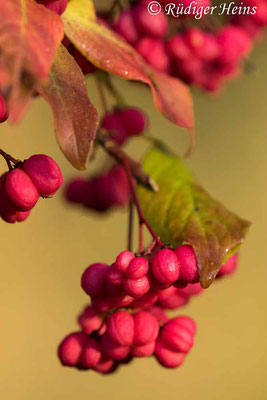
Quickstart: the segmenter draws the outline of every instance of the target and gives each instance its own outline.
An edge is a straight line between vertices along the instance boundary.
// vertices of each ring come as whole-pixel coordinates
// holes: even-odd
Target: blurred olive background
[[[0,398],[11,400],[66,400],[92,398],[98,400],[146,399],[212,400],[267,399],[266,367],[267,345],[266,286],[267,275],[266,254],[266,225],[267,195],[266,178],[267,128],[266,53],[265,43],[261,42],[253,53],[254,71],[230,84],[221,95],[214,97],[198,92],[194,92],[197,134],[196,151],[188,162],[206,188],[230,208],[254,223],[242,248],[240,266],[236,275],[216,283],[200,297],[194,299],[181,311],[197,319],[198,329],[195,346],[182,368],[174,370],[163,369],[153,358],[137,360],[110,377],[61,367],[56,356],[57,345],[63,336],[77,328],[76,315],[87,302],[87,297],[80,288],[80,277],[87,264],[98,261],[112,262],[117,253],[125,248],[126,212],[116,211],[103,218],[65,203],[62,190],[51,200],[40,200],[27,221],[20,224],[10,225],[0,221],[1,241],[0,313],[1,317],[0,354]],[[53,132],[52,118],[48,105],[41,99],[35,99],[23,122],[17,126],[1,125],[1,148],[18,158],[24,159],[35,153],[45,153],[55,158],[62,168],[65,180],[79,173],[69,165],[59,150]],[[179,155],[184,155],[189,141],[187,132],[174,126],[162,117],[153,106],[150,91],[143,86],[115,80],[130,105],[138,105],[150,115],[150,133],[165,140]],[[94,104],[99,106],[94,79],[90,77],[88,81],[88,92]],[[144,148],[144,142],[137,138],[128,150],[135,154],[140,154]],[[6,169],[5,161],[1,160],[1,172]],[[96,168],[94,163],[89,170]]]

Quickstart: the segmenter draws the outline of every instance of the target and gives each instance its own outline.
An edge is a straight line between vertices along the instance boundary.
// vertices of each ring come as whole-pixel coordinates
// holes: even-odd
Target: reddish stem
[[[132,174],[128,161],[126,157],[124,157],[122,161],[127,175],[132,194],[133,200],[136,206],[138,214],[140,227],[143,225],[145,225],[152,237],[156,242],[159,246],[164,246],[164,244],[159,238],[144,216],[137,193],[136,186],[136,182]],[[143,238],[142,231],[141,228],[139,233],[140,235],[139,241],[142,247]]]
[[[143,229],[144,224],[140,222],[139,225],[139,253],[142,253],[144,250],[144,244]]]
[[[131,197],[129,204],[129,214],[128,231],[128,251],[132,251],[133,231],[133,216],[134,218],[133,209],[133,202]]]

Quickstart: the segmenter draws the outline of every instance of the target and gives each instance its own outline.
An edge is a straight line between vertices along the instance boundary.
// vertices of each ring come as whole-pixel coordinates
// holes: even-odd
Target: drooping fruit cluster
[[[0,179],[0,214],[2,219],[7,222],[12,223],[24,221],[29,215],[31,210],[37,202],[40,196],[46,198],[54,195],[61,186],[63,182],[63,179],[61,171],[58,165],[51,157],[42,154],[38,154],[32,156],[23,162],[18,162],[16,166],[9,171],[4,173]]]
[[[117,257],[115,262],[109,266],[102,263],[96,263],[89,266],[84,272],[81,279],[81,285],[83,289],[91,298],[91,305],[87,307],[78,318],[81,331],[70,334],[61,342],[58,352],[60,360],[63,365],[75,367],[79,369],[91,369],[103,373],[112,372],[121,364],[126,364],[134,357],[142,357],[154,355],[161,364],[168,368],[175,368],[181,365],[186,355],[193,346],[196,329],[195,323],[191,318],[183,316],[169,319],[163,309],[178,309],[189,301],[190,297],[199,294],[203,291],[199,283],[197,264],[192,247],[188,245],[180,245],[174,251],[168,248],[157,249],[152,254],[137,256],[128,251],[121,252]],[[231,273],[235,270],[237,263],[237,256],[233,255],[222,267],[220,276]]]
[[[192,22],[197,12],[211,4],[211,0],[198,0],[193,4],[195,8],[191,7],[191,13],[181,14],[178,18],[174,18],[171,13],[167,16],[168,7],[164,9],[170,2],[165,0],[161,0],[162,10],[154,16],[148,12],[148,1],[136,1],[127,9],[120,12],[111,26],[114,30],[125,38],[142,56],[148,63],[158,70],[179,78],[188,84],[192,84],[211,92],[219,90],[227,80],[235,78],[240,73],[243,61],[248,55],[252,48],[253,40],[267,24],[267,1],[247,0],[240,2],[239,7],[247,7],[250,11],[242,14],[229,17],[225,25],[220,25],[217,29],[213,26],[209,28],[207,23],[202,24],[202,19],[206,17],[205,12],[198,21],[198,27],[190,25],[190,18]],[[182,10],[191,5],[191,1],[183,0],[171,3]],[[187,17],[187,24],[183,24],[183,19]],[[257,8],[253,14],[253,7]]]
[[[77,178],[70,181],[66,189],[66,198],[69,202],[83,205],[87,208],[100,212],[106,211],[113,207],[124,206],[129,203],[130,193],[129,186],[126,174],[122,166],[116,164],[106,173],[94,176],[88,179],[84,178]]]
[[[58,353],[61,363],[66,366],[75,367],[79,369],[92,369],[101,373],[107,373],[114,372],[120,364],[128,364],[134,356],[140,358],[155,355],[159,362],[164,366],[170,368],[175,368],[182,364],[183,360],[194,344],[194,336],[196,332],[196,326],[194,321],[188,317],[178,317],[169,320],[162,309],[157,310],[157,307],[138,311],[134,313],[124,310],[118,310],[106,318],[102,315],[95,312],[89,305],[79,317],[79,322],[81,327],[81,331],[72,333],[65,337],[59,346]]]

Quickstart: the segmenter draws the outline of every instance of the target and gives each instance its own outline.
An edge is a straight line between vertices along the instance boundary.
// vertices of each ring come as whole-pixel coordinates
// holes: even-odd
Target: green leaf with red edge
[[[85,169],[88,156],[91,147],[95,136],[98,124],[98,115],[96,110],[88,98],[85,79],[79,67],[73,58],[68,52],[63,45],[60,44],[57,55],[51,67],[50,76],[49,80],[43,83],[39,89],[40,94],[46,99],[52,108],[54,119],[55,133],[60,147],[66,157],[75,168],[80,169]]]
[[[140,81],[150,86],[156,106],[167,118],[176,124],[192,130],[194,124],[192,100],[189,89],[184,83],[177,79],[156,71],[151,67],[147,65],[140,55],[122,38],[105,26],[97,22],[92,0],[70,0],[66,11],[62,16],[65,28],[65,33],[71,41],[87,59],[99,68],[128,80]]]
[[[143,187],[139,188],[140,201],[146,218],[163,242],[175,246],[185,243],[192,245],[194,249],[198,263],[201,284],[205,289],[212,283],[220,267],[227,259],[231,255],[236,252],[243,240],[250,224],[225,208],[221,203],[211,197],[197,182],[195,178],[180,159],[158,149],[153,149],[146,156],[143,161],[144,170],[156,181],[160,189],[157,194]]]
[[[56,54],[58,45],[62,39],[64,32],[63,24],[59,16],[42,5],[37,4],[34,0],[5,0],[1,2],[0,13],[0,89],[7,99],[10,117],[11,122],[15,122],[21,118],[33,94],[37,84],[48,77],[49,70],[52,62]]]

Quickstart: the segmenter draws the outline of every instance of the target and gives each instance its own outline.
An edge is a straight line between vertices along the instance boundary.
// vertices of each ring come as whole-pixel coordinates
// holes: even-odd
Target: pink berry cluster
[[[242,62],[248,55],[252,48],[253,40],[267,24],[267,1],[247,0],[240,2],[244,6],[252,8],[257,5],[257,10],[254,15],[248,14],[229,17],[227,23],[216,28],[209,28],[202,20],[198,21],[198,26],[191,24],[188,20],[193,19],[193,15],[181,16],[177,18],[165,15],[164,8],[169,1],[161,0],[162,8],[160,14],[152,15],[147,11],[147,1],[137,1],[129,8],[120,12],[119,16],[112,25],[113,29],[133,45],[146,61],[158,70],[179,78],[188,84],[195,85],[211,92],[219,90],[227,80],[235,78],[241,70]],[[197,0],[196,8],[211,6],[211,0]],[[192,2],[188,0],[182,0],[173,3],[186,7]],[[183,17],[187,18],[187,24],[183,23]]]
[[[147,257],[139,256],[135,256],[132,252],[126,251],[121,252],[117,257],[115,262],[110,266],[100,263],[91,265],[83,272],[81,283],[83,290],[90,296],[94,308],[100,312],[106,312],[116,308],[129,306],[132,308],[138,308],[154,304],[158,299],[160,292],[171,287],[183,287],[190,283],[196,283],[199,281],[197,264],[192,247],[187,245],[183,245],[173,250],[164,248],[154,253],[150,261]]]
[[[0,179],[0,215],[3,220],[10,223],[20,222],[25,220],[29,215],[31,210],[37,202],[40,196],[46,198],[55,194],[57,190],[61,187],[63,180],[61,171],[58,165],[51,157],[42,154],[38,154],[32,156],[23,162],[19,162],[16,166],[9,171],[4,173]]]
[[[194,344],[194,336],[196,332],[196,325],[193,319],[184,316],[168,319],[163,310],[153,307],[131,313],[125,310],[120,310],[116,311],[109,316],[105,318],[94,310],[91,306],[88,306],[78,318],[81,329],[80,331],[72,333],[65,337],[59,346],[58,353],[61,363],[66,366],[75,367],[79,369],[92,369],[101,373],[108,373],[113,372],[122,364],[127,364],[135,357],[140,358],[154,355],[162,366],[170,368],[179,367]]]
[[[59,347],[58,354],[62,364],[80,369],[91,369],[103,373],[112,372],[121,364],[125,364],[131,361],[133,357],[144,357],[154,355],[160,364],[168,368],[176,368],[182,364],[186,355],[193,346],[196,329],[195,322],[190,317],[181,316],[169,319],[164,310],[171,309],[177,309],[187,303],[191,297],[202,292],[199,282],[197,264],[192,247],[188,245],[181,245],[174,250],[163,248],[145,256],[135,256],[132,252],[124,251],[119,254],[114,263],[109,266],[102,263],[96,263],[89,266],[84,272],[81,279],[81,285],[83,289],[91,298],[91,304],[79,315],[78,320],[81,330],[73,333],[64,338]],[[232,273],[237,265],[237,255],[233,255],[221,268],[219,277]]]
[[[83,205],[87,208],[99,212],[104,212],[114,207],[123,206],[129,203],[130,191],[128,181],[126,174],[122,166],[115,164],[108,172],[91,177],[89,179],[83,178],[76,178],[70,181],[66,189],[66,198],[69,202]]]

